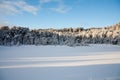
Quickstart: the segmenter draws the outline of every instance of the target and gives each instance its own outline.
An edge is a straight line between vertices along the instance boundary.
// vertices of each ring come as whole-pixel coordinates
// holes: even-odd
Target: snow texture
[[[103,44],[92,44],[88,46],[73,47],[65,46],[33,46],[35,45],[28,46],[30,45],[22,46],[9,46],[11,47],[4,46],[0,46],[0,80],[120,80],[120,47],[119,45]]]

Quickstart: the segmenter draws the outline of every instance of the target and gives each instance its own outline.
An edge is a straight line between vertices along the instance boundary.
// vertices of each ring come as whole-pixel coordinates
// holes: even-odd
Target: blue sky
[[[119,21],[120,23],[120,0],[0,0],[0,25],[13,25],[27,27],[34,29],[32,28],[55,28],[74,27],[82,27],[86,28],[95,27],[102,27],[118,23]]]

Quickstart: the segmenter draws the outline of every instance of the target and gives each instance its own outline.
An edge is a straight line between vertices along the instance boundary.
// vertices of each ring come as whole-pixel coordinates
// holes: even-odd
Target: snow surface
[[[8,47],[4,46],[0,46],[0,80],[120,80],[120,46],[116,45],[112,45],[104,44],[100,45],[96,44],[97,45],[92,44],[89,46],[70,47],[66,46],[33,46],[35,45],[27,46],[14,46]]]

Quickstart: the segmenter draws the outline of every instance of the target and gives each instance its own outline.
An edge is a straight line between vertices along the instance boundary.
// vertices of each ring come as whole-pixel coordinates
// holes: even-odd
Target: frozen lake
[[[120,46],[114,45],[92,45],[88,46],[71,47],[65,46],[27,46],[14,46],[10,47],[0,46],[0,80],[120,80]]]

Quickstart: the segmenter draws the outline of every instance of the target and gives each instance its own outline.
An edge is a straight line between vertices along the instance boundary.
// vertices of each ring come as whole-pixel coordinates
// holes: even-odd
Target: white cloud
[[[35,15],[37,14],[38,8],[34,6],[28,4],[24,1],[5,1],[7,0],[3,1],[0,3],[0,14],[17,14],[15,13],[19,14],[25,12],[31,13]]]
[[[62,0],[39,0],[39,1],[41,4],[46,3],[55,2],[60,3],[64,1]]]
[[[63,0],[40,0],[40,4],[43,5],[47,4],[45,3],[50,3],[54,2],[58,5],[55,7],[51,7],[53,8],[49,7],[50,10],[61,13],[65,13],[72,9],[70,6],[65,5]]]
[[[61,13],[66,13],[73,8],[63,5],[60,5],[60,6],[53,8],[51,8],[51,10]]]
[[[0,3],[0,14],[12,14],[20,12],[19,11],[16,7],[9,2],[7,1],[3,1],[5,2]]]
[[[0,0],[0,15],[7,15],[22,14],[24,12],[26,12],[36,15],[39,9],[37,6],[40,6],[40,8],[43,8],[45,9],[54,11],[60,13],[66,13],[72,9],[71,7],[63,3],[65,2],[62,0],[39,0],[39,2],[40,4],[36,6],[31,5],[25,2],[25,0]],[[54,6],[50,7],[51,6],[44,8],[45,7],[42,5],[47,5],[47,3],[50,4],[48,3],[53,3],[53,1],[56,6],[52,7]]]
[[[42,4],[44,3],[48,3],[54,0],[40,0],[41,5]]]
[[[23,11],[25,11],[31,13],[35,15],[37,14],[38,8],[35,7],[27,4],[26,2],[20,1],[15,3],[13,3]]]

